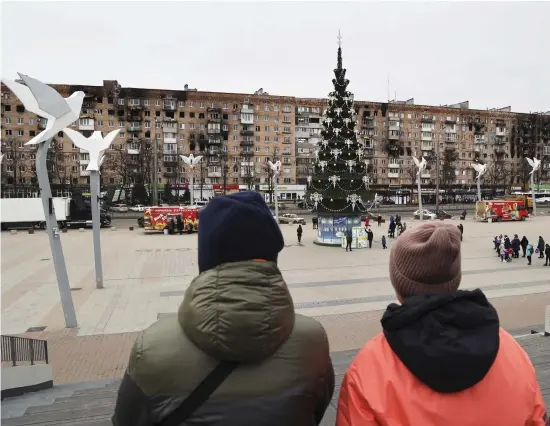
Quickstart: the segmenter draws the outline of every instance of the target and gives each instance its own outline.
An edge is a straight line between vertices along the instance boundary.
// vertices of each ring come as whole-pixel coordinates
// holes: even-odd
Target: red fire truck
[[[529,217],[527,209],[525,205],[525,201],[519,200],[492,200],[490,201],[478,201],[476,204],[476,214],[477,218],[486,221],[490,220],[494,222],[507,221],[522,221]]]
[[[199,208],[194,206],[192,207],[187,207],[173,206],[171,207],[146,207],[144,211],[143,226],[145,230],[151,230],[162,231],[167,228],[170,221],[173,218],[176,222],[177,215],[181,217],[184,225],[184,229],[186,232],[191,224],[194,232],[198,231],[198,214]]]

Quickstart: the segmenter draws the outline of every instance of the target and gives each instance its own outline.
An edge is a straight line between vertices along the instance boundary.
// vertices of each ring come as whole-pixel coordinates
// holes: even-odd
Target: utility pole
[[[158,183],[158,149],[157,128],[157,124],[158,120],[155,116],[155,124],[154,133],[155,131],[153,142],[153,182],[152,203],[154,206],[158,205],[158,193],[157,189]]]
[[[440,149],[441,137],[445,128],[445,124],[440,124],[440,129],[439,136],[436,147],[436,198],[435,196],[436,204],[436,212],[440,211],[439,210],[440,196],[439,190],[440,186]]]

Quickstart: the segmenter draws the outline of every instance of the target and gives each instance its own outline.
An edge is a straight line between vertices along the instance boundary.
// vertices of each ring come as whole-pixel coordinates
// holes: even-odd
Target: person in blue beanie
[[[284,247],[283,235],[264,200],[257,192],[242,192],[214,198],[199,214],[198,251],[199,274],[188,287],[177,315],[162,318],[150,327],[137,339],[130,357],[128,369],[120,386],[113,421],[114,426],[151,426],[161,424],[207,424],[211,426],[240,425],[271,426],[319,426],[334,392],[334,372],[330,357],[327,335],[322,325],[312,318],[296,314],[293,301],[277,263],[279,253]]]

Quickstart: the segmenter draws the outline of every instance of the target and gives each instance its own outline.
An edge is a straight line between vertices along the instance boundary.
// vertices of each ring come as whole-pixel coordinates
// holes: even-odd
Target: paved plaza
[[[190,282],[197,273],[197,235],[168,236],[120,227],[116,231],[102,230],[104,290],[95,289],[92,232],[72,230],[61,235],[79,327],[70,331],[65,329],[47,236],[42,231],[32,235],[22,232],[16,234],[2,233],[1,247],[2,334],[14,334],[48,339],[56,383],[110,379],[120,377],[124,370],[129,351],[137,334],[162,316],[175,313]],[[297,245],[296,226],[281,224],[287,245],[279,257],[279,265],[290,288],[297,312],[315,317],[322,322],[328,333],[332,351],[355,350],[380,330],[379,320],[383,309],[395,299],[388,272],[388,260],[393,240],[389,240],[389,250],[382,250],[379,239],[388,228],[374,226],[375,247],[346,253],[342,248],[321,247],[313,244],[315,232],[309,223],[304,229],[302,245]],[[461,288],[482,288],[498,309],[504,328],[515,329],[544,323],[545,306],[550,305],[550,267],[544,267],[541,260],[535,258],[532,267],[522,258],[503,265],[492,251],[492,238],[499,233],[525,235],[534,243],[540,234],[550,241],[550,217],[538,217],[522,223],[478,223],[470,219],[464,222],[464,237],[462,259],[463,278]],[[46,327],[42,332],[26,332],[31,327]],[[410,226],[419,226],[405,217]],[[460,221],[448,220],[455,225]]]

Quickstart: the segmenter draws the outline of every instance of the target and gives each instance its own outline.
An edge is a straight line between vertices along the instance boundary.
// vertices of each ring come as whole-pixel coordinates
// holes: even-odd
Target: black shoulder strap
[[[236,362],[222,361],[212,371],[189,395],[180,406],[159,423],[159,426],[179,426],[195,412],[199,408],[205,403],[218,387],[222,384],[238,365]]]

